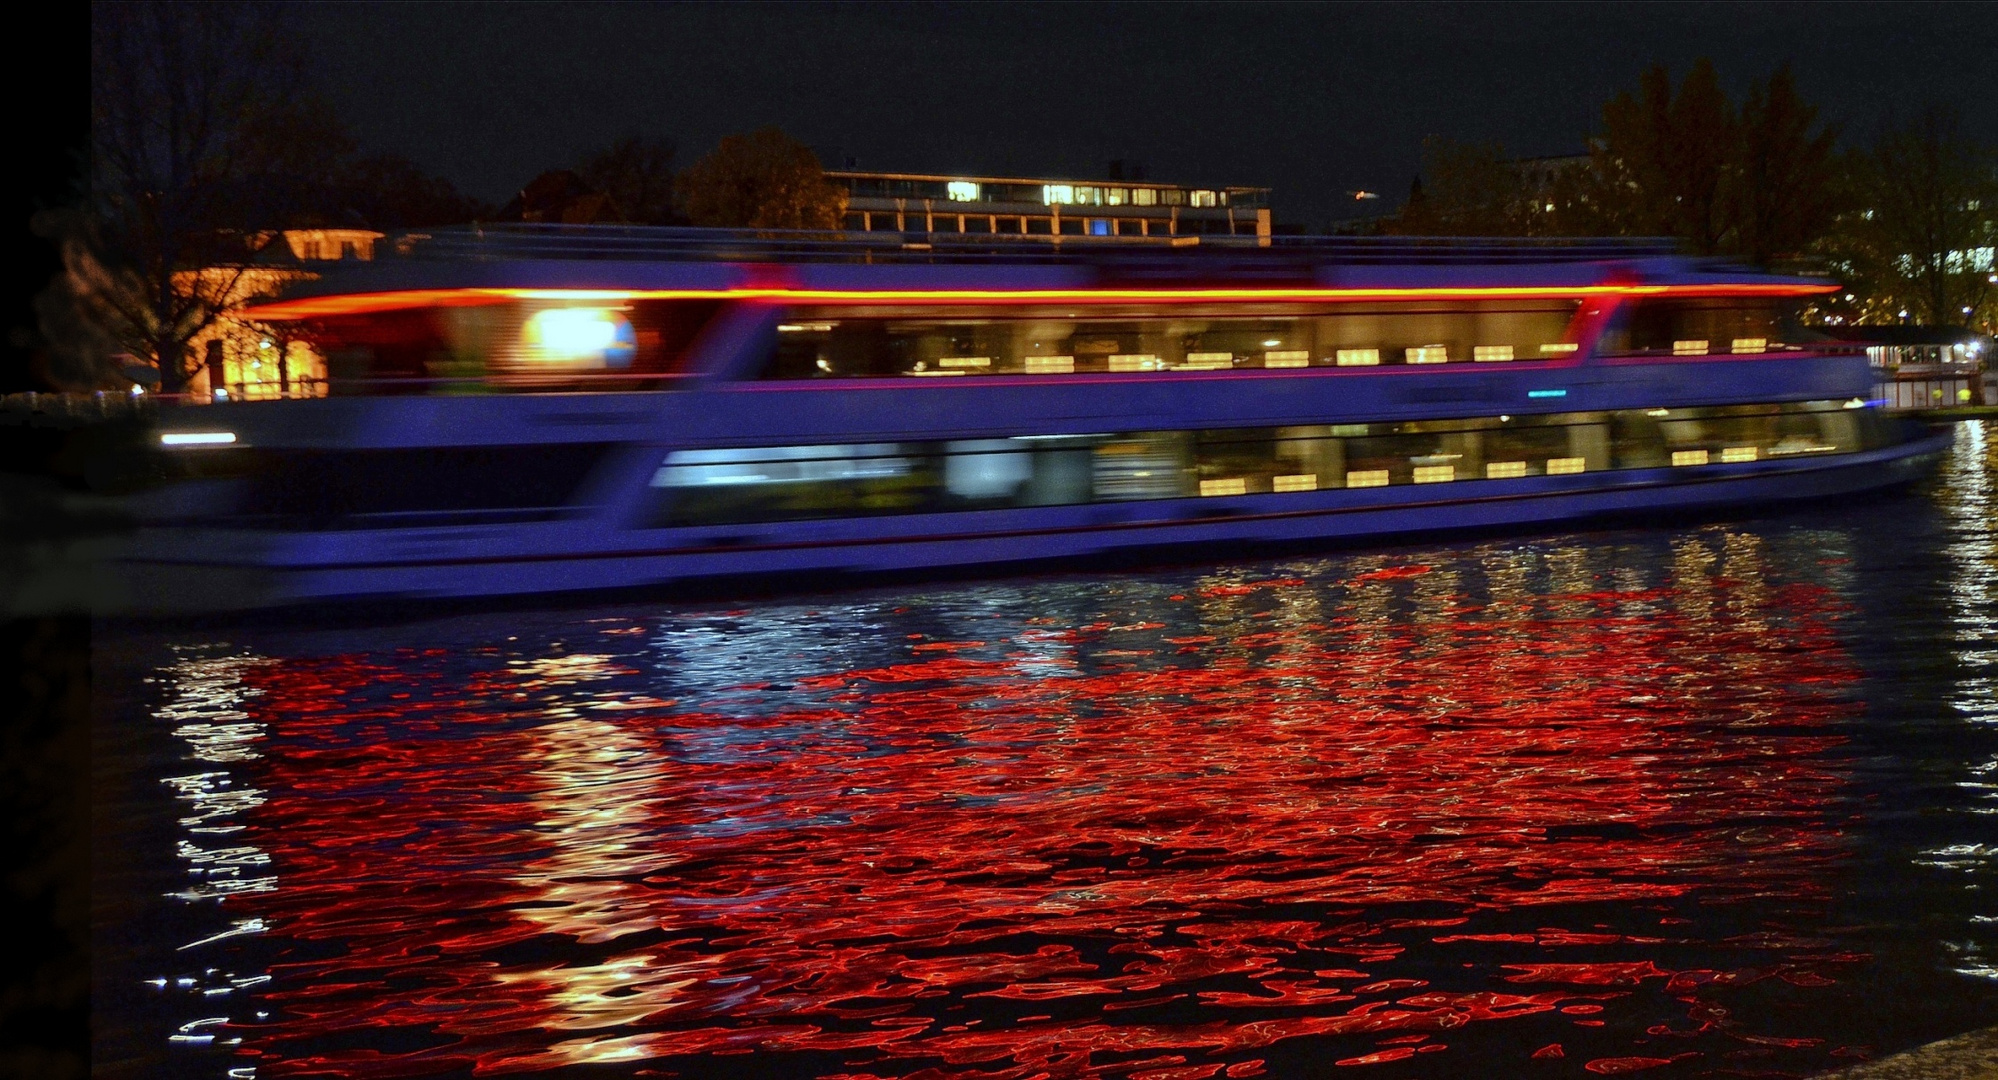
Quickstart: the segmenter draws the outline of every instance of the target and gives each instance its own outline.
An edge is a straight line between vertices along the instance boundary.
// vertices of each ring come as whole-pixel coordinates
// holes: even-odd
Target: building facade
[[[253,400],[325,396],[327,385],[326,358],[310,344],[292,339],[281,327],[268,327],[228,316],[218,318],[188,342],[189,355],[197,365],[185,388],[193,400]],[[187,294],[208,296],[218,307],[234,308],[274,294],[293,282],[311,277],[313,265],[346,260],[371,261],[383,233],[363,228],[289,229],[252,238],[255,249],[276,256],[251,265],[211,267],[177,274],[177,286]],[[280,239],[286,248],[274,249],[269,246]]]
[[[990,234],[1032,237],[1169,238],[1209,235],[1248,235],[1267,240],[1272,230],[1268,188],[1249,187],[1192,187],[1135,180],[1080,180],[838,171],[824,174],[849,193],[845,227],[850,231],[891,231],[906,234]]]

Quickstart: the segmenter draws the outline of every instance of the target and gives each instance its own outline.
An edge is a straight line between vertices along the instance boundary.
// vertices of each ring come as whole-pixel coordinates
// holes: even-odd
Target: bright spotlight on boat
[[[160,442],[163,447],[202,447],[232,445],[238,440],[234,432],[220,431],[218,432],[174,432],[160,433]]]
[[[624,366],[630,362],[634,339],[629,321],[619,311],[603,308],[558,308],[538,312],[528,319],[523,329],[523,340],[543,360],[567,363],[582,363],[594,366]]]

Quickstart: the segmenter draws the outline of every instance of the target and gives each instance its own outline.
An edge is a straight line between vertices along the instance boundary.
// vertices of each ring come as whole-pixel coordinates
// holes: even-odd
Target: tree
[[[181,5],[152,2],[92,5],[92,155],[81,208],[44,217],[40,227],[57,238],[64,266],[49,295],[40,300],[45,335],[82,325],[159,367],[163,390],[180,390],[196,359],[186,356],[186,344],[219,316],[240,291],[239,275],[192,275],[197,268],[245,264],[259,200],[245,196],[274,190],[253,182],[311,151],[308,129],[323,116],[280,104],[294,100],[295,68],[270,8],[224,4]],[[78,357],[78,349],[102,347],[86,336],[50,342],[77,367],[102,366],[108,357]]]
[[[1781,259],[1798,257],[1829,232],[1836,218],[1837,202],[1834,161],[1837,132],[1829,127],[1815,127],[1817,110],[1800,99],[1787,63],[1762,84],[1751,87],[1741,109],[1739,158],[1729,210],[1733,223],[1733,251],[1758,265],[1767,266]]]
[[[664,139],[646,139],[631,134],[586,160],[576,171],[591,188],[608,195],[626,219],[639,224],[666,225],[679,223],[674,207],[675,145]]]
[[[777,129],[769,127],[749,134],[724,137],[716,148],[689,168],[675,184],[682,208],[693,225],[767,229],[837,229],[842,225],[848,197],[843,189],[827,180],[813,151]]]
[[[116,385],[126,373],[112,365],[119,352],[156,366],[163,390],[179,391],[203,358],[188,355],[188,344],[230,311],[298,274],[270,267],[287,261],[273,230],[299,226],[423,227],[469,220],[483,209],[404,159],[388,155],[361,156],[350,130],[324,103],[301,91],[296,48],[284,32],[283,9],[268,5],[135,2],[92,6],[92,112],[86,180],[73,205],[38,215],[34,227],[57,244],[62,269],[35,303],[52,375],[70,386]]]
[[[1839,230],[1827,246],[1833,263],[1855,295],[1855,318],[1872,322],[1909,321],[1936,326],[1979,325],[1988,329],[1998,320],[1998,290],[1990,279],[1998,270],[1992,255],[1998,244],[1998,160],[1991,148],[1966,138],[1954,111],[1934,106],[1882,134],[1870,149],[1851,155],[1846,171],[1851,183],[1851,208],[1839,218]]]
[[[1530,236],[1539,231],[1532,192],[1524,174],[1497,143],[1471,144],[1431,137],[1423,142],[1423,175],[1412,185],[1410,198],[1394,228],[1396,232],[1409,235],[1456,236]]]
[[[1667,235],[1682,238],[1700,255],[1718,254],[1730,247],[1732,236],[1727,190],[1730,171],[1738,155],[1739,121],[1709,61],[1701,59],[1673,93],[1669,72],[1661,64],[1643,73],[1637,93],[1622,92],[1604,106],[1602,133],[1591,145],[1593,183],[1586,197],[1605,229],[1623,235]]]
[[[392,154],[379,153],[361,156],[341,165],[331,200],[341,213],[353,215],[373,228],[384,230],[422,228],[463,223],[490,217],[493,210],[461,194],[449,181],[426,173],[408,159]]]

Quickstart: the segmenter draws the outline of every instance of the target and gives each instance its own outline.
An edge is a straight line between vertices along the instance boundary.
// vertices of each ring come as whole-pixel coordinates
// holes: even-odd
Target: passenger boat
[[[825,582],[833,575],[1051,564],[1197,548],[1224,553],[1504,527],[1563,527],[1634,512],[1704,511],[1837,497],[1917,479],[1943,450],[1944,438],[1878,410],[1864,348],[1828,340],[1796,322],[1798,303],[1835,285],[1680,257],[1653,243],[1265,239],[1260,246],[905,244],[865,239],[547,226],[402,237],[360,269],[328,274],[240,315],[319,349],[330,373],[326,397],[162,408],[156,437],[177,478],[141,500],[143,526],[123,564],[151,604],[297,604],[332,598],[472,597],[740,580]]]

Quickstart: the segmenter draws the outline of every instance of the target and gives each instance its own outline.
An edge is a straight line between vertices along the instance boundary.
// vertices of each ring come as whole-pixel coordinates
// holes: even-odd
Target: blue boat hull
[[[1948,433],[1927,433],[1888,448],[1833,457],[1353,490],[984,511],[728,527],[581,532],[479,553],[441,542],[404,541],[393,558],[358,533],[258,537],[235,559],[220,535],[199,562],[145,557],[126,563],[133,594],[155,609],[278,607],[331,601],[493,597],[685,587],[712,589],[861,581],[874,577],[1092,564],[1106,559],[1236,553],[1317,545],[1395,542],[1413,537],[1580,525],[1618,519],[1767,509],[1907,485],[1926,476],[1951,442]]]

